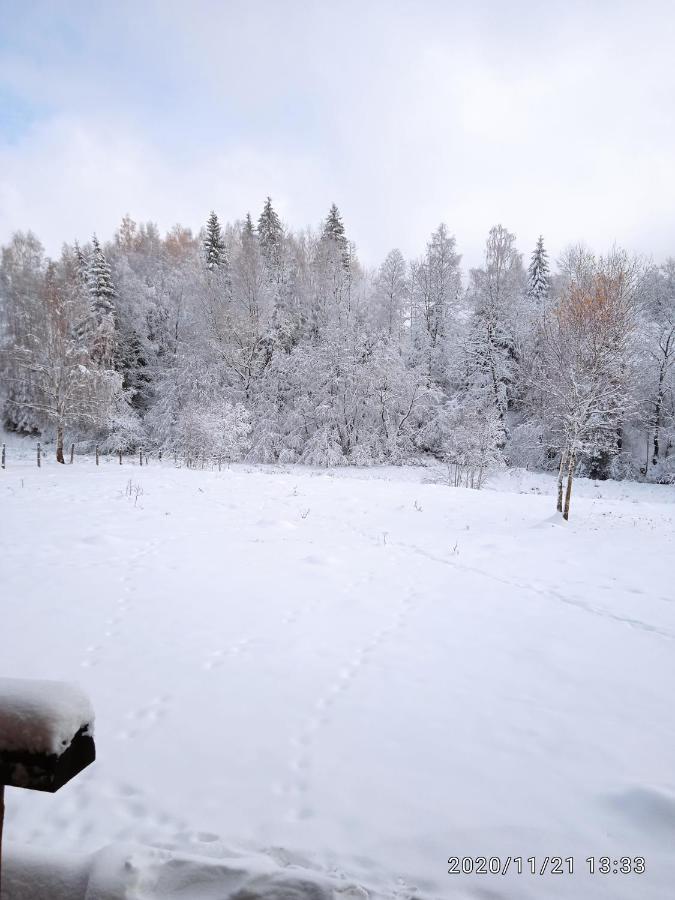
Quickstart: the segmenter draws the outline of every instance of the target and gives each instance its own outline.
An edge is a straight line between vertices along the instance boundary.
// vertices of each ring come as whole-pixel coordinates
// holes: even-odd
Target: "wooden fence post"
[[[122,463],[122,450],[121,447],[118,451],[119,459],[119,464],[121,467]]]
[[[71,443],[70,463],[71,464],[73,464],[74,460],[74,451],[75,447],[74,443]]]
[[[96,466],[100,465],[99,464],[99,448],[98,443],[95,448],[95,450]]]
[[[3,830],[5,806],[4,805],[4,784],[0,784],[0,892],[2,889],[2,835]],[[3,459],[4,457],[4,444],[3,446]]]
[[[5,443],[2,444],[1,457],[1,465],[2,469],[5,469],[6,465],[6,447]]]
[[[41,466],[41,445],[39,441],[37,444],[37,467],[40,468]]]
[[[143,464],[143,452],[142,448],[139,448],[139,464],[142,468]]]

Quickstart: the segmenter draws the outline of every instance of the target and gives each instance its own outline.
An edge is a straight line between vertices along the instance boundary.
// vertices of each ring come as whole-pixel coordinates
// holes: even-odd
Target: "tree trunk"
[[[575,453],[570,451],[567,479],[563,517],[567,521],[569,518],[569,512],[575,463]]]
[[[56,431],[56,457],[57,463],[65,464],[64,453],[64,433],[62,424],[58,424]]]
[[[665,368],[662,364],[659,375],[659,383],[656,403],[655,407],[653,446],[652,466],[656,466],[658,463],[660,447],[660,434],[664,394],[665,394],[663,386],[665,375]]]
[[[563,487],[564,473],[566,465],[568,452],[566,448],[561,453],[561,457],[557,485],[557,512],[563,512]]]

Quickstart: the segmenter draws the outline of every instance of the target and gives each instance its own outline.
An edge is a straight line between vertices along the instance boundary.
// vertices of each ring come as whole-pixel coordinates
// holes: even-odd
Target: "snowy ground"
[[[6,839],[53,851],[91,851],[117,840],[180,847],[216,858],[227,846],[266,849],[275,860],[303,860],[329,871],[335,868],[387,895],[462,898],[666,898],[675,882],[675,704],[674,488],[580,482],[568,526],[553,517],[553,481],[549,476],[507,472],[481,493],[436,484],[442,470],[397,469],[326,471],[234,468],[223,473],[105,462],[97,469],[89,459],[64,467],[14,459],[0,477],[1,675],[77,681],[91,695],[96,709],[98,762],[55,796],[8,790]],[[576,875],[447,875],[448,856],[575,857]],[[645,856],[645,875],[586,875],[587,856]]]

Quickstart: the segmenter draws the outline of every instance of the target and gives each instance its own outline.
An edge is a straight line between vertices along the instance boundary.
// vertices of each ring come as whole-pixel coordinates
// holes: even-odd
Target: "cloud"
[[[636,251],[668,255],[675,222],[675,123],[670,113],[675,96],[675,73],[671,61],[675,12],[669,3],[536,3],[342,3],[187,4],[170,1],[99,8],[37,4],[9,22],[0,44],[0,87],[14,96],[12,123],[0,124],[0,242],[16,229],[32,227],[54,253],[63,239],[85,238],[94,230],[107,237],[125,213],[169,227],[177,221],[198,228],[212,207],[226,220],[257,212],[269,193],[294,228],[317,223],[335,200],[364,261],[375,265],[393,245],[412,257],[422,252],[429,232],[443,219],[456,234],[467,265],[479,263],[487,229],[498,220],[518,234],[520,248],[528,255],[540,231],[555,255],[570,241],[582,239],[601,251],[615,240]]]

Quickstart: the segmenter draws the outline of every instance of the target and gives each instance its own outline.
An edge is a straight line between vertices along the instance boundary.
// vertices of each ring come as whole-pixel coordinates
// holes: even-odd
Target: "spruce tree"
[[[80,336],[86,341],[92,361],[103,368],[114,368],[117,343],[115,313],[115,303],[116,291],[113,284],[111,269],[98,240],[94,234],[87,269],[87,282],[90,310],[88,320],[80,331]]]
[[[528,269],[528,286],[527,295],[538,305],[542,303],[546,298],[549,292],[550,286],[550,272],[547,253],[544,247],[543,238],[544,237],[540,236],[533,252],[530,265]]]
[[[87,281],[92,311],[98,325],[104,317],[114,314],[114,301],[116,293],[112,280],[111,268],[95,234],[92,241],[92,249],[87,268]]]
[[[246,238],[251,238],[254,236],[255,232],[250,213],[247,212],[243,227],[243,233]]]
[[[350,250],[341,216],[335,203],[333,203],[323,226],[322,235],[322,241],[335,245],[339,250],[344,267],[349,269],[350,261]]]
[[[78,276],[82,284],[87,284],[88,280],[88,262],[85,254],[77,241],[75,241],[73,248],[73,253]]]
[[[206,234],[203,244],[203,248],[207,269],[212,272],[224,265],[226,261],[225,246],[222,236],[221,227],[216,214],[213,210],[209,216],[206,227]]]
[[[268,195],[261,215],[258,220],[258,232],[261,251],[268,267],[273,269],[279,265],[281,257],[281,246],[283,235],[283,229],[278,215],[272,205],[271,199]]]

